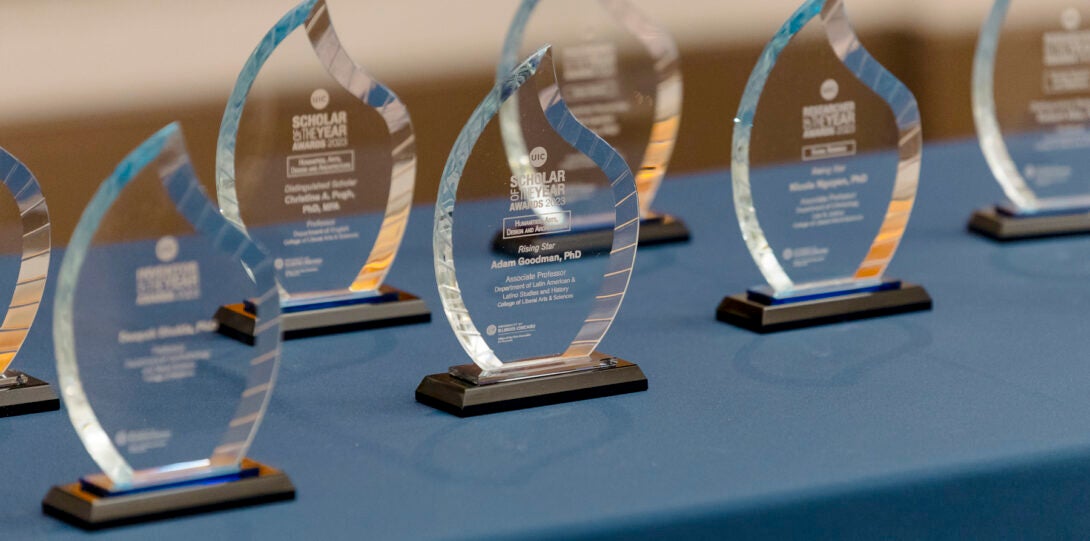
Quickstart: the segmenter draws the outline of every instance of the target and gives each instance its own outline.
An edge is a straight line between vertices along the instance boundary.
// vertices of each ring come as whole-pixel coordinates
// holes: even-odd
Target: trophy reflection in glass
[[[384,284],[401,245],[412,203],[416,166],[415,141],[408,111],[395,95],[355,64],[341,46],[324,0],[306,0],[290,12],[265,37],[243,69],[222,121],[217,159],[217,194],[223,215],[270,251],[276,263],[286,338],[341,331],[430,321],[430,310],[421,299]],[[244,337],[254,333],[252,307],[237,303],[226,308],[225,324]]]
[[[543,43],[552,43],[560,89],[571,112],[579,121],[612,145],[635,172],[641,215],[640,246],[689,240],[689,230],[679,218],[655,212],[652,208],[671,159],[680,126],[683,86],[677,46],[669,32],[641,13],[626,0],[523,0],[508,32],[496,80],[503,81],[519,63]],[[524,174],[526,154],[534,148],[525,141],[532,126],[522,127],[517,103],[500,111],[501,133],[514,174]],[[610,219],[576,224],[570,232],[552,236],[550,241],[575,249],[602,248],[611,244]],[[569,150],[553,158],[568,171],[595,170],[596,165],[579,152]],[[515,254],[523,243],[496,237],[496,250]],[[569,181],[569,198],[581,197],[582,185]]]
[[[748,83],[735,123],[732,173],[735,205],[744,239],[768,285],[725,299],[717,311],[719,319],[760,333],[900,312],[930,309],[931,299],[923,288],[884,276],[906,229],[915,200],[920,171],[922,144],[919,110],[911,92],[864,50],[847,19],[842,0],[811,0],[803,4],[766,47]]]
[[[640,222],[638,199],[632,172],[614,149],[573,117],[560,93],[548,47],[530,57],[492,90],[470,119],[451,152],[440,186],[434,232],[436,277],[445,312],[457,338],[473,362],[424,379],[416,393],[417,401],[462,417],[646,390],[648,382],[637,365],[597,352],[597,347],[611,326],[625,296],[635,260]],[[498,144],[496,114],[515,103],[530,151],[522,174],[512,175],[504,149]],[[605,248],[571,249],[551,240],[589,219],[609,219],[611,243]],[[518,244],[516,256],[492,252],[492,240],[497,235]],[[596,165],[568,170],[564,158],[576,151]],[[486,198],[478,201],[458,199],[461,188]],[[579,185],[579,197],[573,197],[572,185]]]
[[[59,410],[60,402],[52,387],[44,382],[13,369],[14,362],[28,335],[43,296],[48,274],[51,249],[51,233],[49,212],[38,182],[31,172],[12,155],[0,148],[0,178],[4,186],[0,200],[0,293],[0,302],[6,302],[8,307],[0,329],[0,417],[5,417]]]
[[[1027,0],[996,0],[979,38],[973,72],[973,111],[981,147],[992,172],[1009,201],[974,213],[969,229],[997,240],[1012,240],[1068,234],[1090,233],[1090,106],[1090,6],[1078,2],[1046,6]]]
[[[43,502],[44,512],[82,527],[93,529],[208,510],[293,498],[295,489],[285,474],[245,458],[265,414],[276,378],[280,357],[280,316],[273,261],[218,212],[196,179],[178,125],[170,125],[135,150],[100,187],[83,214],[64,257],[54,303],[54,339],[60,384],[71,422],[83,444],[102,472],[51,490]],[[246,297],[256,308],[258,330],[250,345],[224,334],[214,316],[227,298]]]

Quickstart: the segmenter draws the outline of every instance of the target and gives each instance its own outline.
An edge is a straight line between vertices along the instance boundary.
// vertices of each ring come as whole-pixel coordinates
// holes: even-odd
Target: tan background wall
[[[211,192],[215,141],[223,109],[241,65],[270,26],[296,2],[290,0],[6,0],[0,4],[0,144],[22,158],[40,178],[49,198],[59,243],[65,241],[96,186],[129,150],[165,123],[181,120],[199,173]],[[420,148],[419,201],[433,200],[441,168],[460,127],[491,85],[492,69],[516,0],[418,0],[380,1],[327,0],[348,52],[401,95],[412,111]],[[723,167],[729,162],[730,126],[744,83],[763,44],[798,5],[793,0],[632,0],[636,5],[671,28],[681,45],[686,82],[686,110],[673,172]],[[969,107],[969,73],[976,31],[990,6],[989,0],[848,0],[848,6],[864,44],[919,95],[928,139],[968,136],[973,132]]]

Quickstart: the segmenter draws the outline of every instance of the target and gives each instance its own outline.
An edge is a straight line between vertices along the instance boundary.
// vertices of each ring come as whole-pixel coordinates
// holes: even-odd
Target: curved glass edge
[[[791,289],[793,284],[771,248],[759,223],[750,187],[749,160],[751,137],[756,110],[768,79],[780,55],[792,38],[820,13],[824,0],[807,0],[777,32],[764,49],[747,82],[734,123],[732,147],[732,183],[735,207],[743,238],[759,269],[770,286],[777,292]]]
[[[280,350],[280,315],[274,267],[264,250],[250,241],[244,233],[222,217],[204,191],[193,172],[179,126],[175,122],[162,129],[126,157],[99,188],[81,217],[62,262],[54,304],[54,343],[60,385],[70,419],[79,437],[92,458],[117,489],[128,489],[192,478],[208,477],[237,472],[266,412],[279,368]],[[180,465],[164,465],[146,479],[139,479],[101,426],[82,386],[75,347],[74,320],[75,295],[78,279],[96,231],[123,189],[142,171],[153,164],[157,165],[164,187],[180,214],[203,236],[213,239],[218,250],[233,254],[247,268],[262,294],[254,301],[259,315],[255,333],[256,343],[262,345],[251,360],[243,397],[222,440],[209,459]]]
[[[573,116],[563,99],[553,70],[553,84],[539,93],[539,99],[548,123],[566,142],[587,155],[611,180],[616,212],[613,243],[606,277],[626,276],[625,281],[617,280],[611,289],[607,280],[597,295],[591,312],[577,336],[562,355],[563,358],[588,358],[608,331],[622,303],[630,281],[637,251],[640,220],[638,197],[634,177],[628,165],[610,145],[583,125]],[[457,279],[453,251],[454,210],[462,174],[480,136],[508,98],[541,69],[552,69],[550,46],[545,46],[516,68],[507,79],[497,84],[472,115],[457,140],[445,167],[436,207],[433,235],[436,277],[445,313],[460,343],[473,361],[486,375],[520,363],[503,364],[484,340],[466,308]],[[526,363],[549,363],[552,359],[535,359]]]
[[[610,181],[615,208],[614,229],[610,256],[604,278],[624,276],[624,280],[604,280],[589,313],[576,337],[561,357],[566,359],[590,357],[607,333],[620,309],[630,282],[638,248],[640,220],[640,202],[635,178],[628,164],[611,145],[577,120],[562,97],[551,55],[546,55],[542,68],[547,70],[552,78],[553,84],[539,93],[539,99],[546,118],[550,125],[562,139],[578,151],[589,157]]]
[[[266,34],[247,60],[238,78],[227,105],[221,124],[217,147],[216,162],[216,175],[217,197],[221,212],[226,219],[245,231],[245,225],[242,221],[235,182],[235,151],[237,147],[237,135],[247,97],[260,71],[276,49],[286,38],[306,21],[318,0],[304,0],[275,24],[273,28]]]
[[[21,262],[14,292],[0,329],[6,345],[0,353],[0,379],[13,362],[21,349],[38,312],[45,291],[51,254],[51,225],[47,204],[38,181],[25,165],[4,149],[0,148],[0,164],[4,166],[2,181],[6,189],[14,199],[19,209],[22,229],[22,239]]]
[[[862,45],[847,16],[843,0],[829,0],[822,14],[828,37],[838,57],[854,75],[888,104],[894,116],[898,129],[898,146],[899,160],[891,200],[879,231],[864,260],[856,272],[853,282],[876,283],[880,281],[897,251],[905,233],[914,207],[918,189],[922,163],[923,139],[922,122],[918,103],[912,91],[874,58]]]
[[[655,114],[647,147],[635,178],[640,200],[641,216],[648,217],[670,163],[680,128],[683,94],[683,79],[680,67],[680,55],[676,42],[668,31],[641,12],[627,0],[598,0],[602,7],[644,46],[651,57],[656,74]],[[522,0],[507,33],[496,74],[497,82],[507,77],[518,63],[518,52],[524,41],[525,32],[530,19],[540,0]],[[500,109],[501,133],[512,169],[516,173],[524,170],[528,161],[528,151],[520,128],[517,102],[510,102]]]
[[[995,65],[1001,33],[1010,5],[1010,0],[996,0],[980,32],[973,63],[972,84],[972,103],[973,115],[982,152],[993,174],[1011,203],[1021,211],[1032,212],[1040,207],[1040,201],[1029,187],[1010,154],[1003,137],[996,112],[995,95]]]
[[[502,141],[510,169],[514,175],[520,176],[534,173],[530,164],[529,150],[523,134],[520,116],[520,105],[517,100],[505,100],[501,101],[498,114],[500,119],[499,126]],[[496,85],[502,84],[519,70],[519,50],[524,40],[524,33],[531,17],[540,0],[522,0],[506,35],[496,73]],[[534,213],[540,215],[558,213],[556,207],[546,207],[541,209],[533,209]]]
[[[478,366],[485,370],[502,368],[503,364],[487,344],[473,322],[461,294],[461,290],[456,276],[453,251],[453,225],[455,205],[462,174],[477,142],[491,120],[497,115],[502,104],[536,73],[539,65],[548,48],[543,48],[513,70],[509,77],[496,85],[472,114],[456,141],[445,166],[438,194],[434,221],[433,240],[434,262],[438,288],[446,316],[462,347]]]
[[[540,0],[522,0],[508,29],[501,53],[501,57],[496,69],[496,83],[501,84],[509,78],[520,66],[519,49],[523,43],[525,31],[530,19]]]
[[[367,295],[376,295],[397,255],[406,230],[413,200],[417,162],[415,136],[408,109],[393,91],[379,82],[351,59],[343,47],[333,26],[325,0],[318,0],[307,26],[308,36],[319,59],[333,78],[343,87],[381,115],[391,137],[392,172],[390,189],[384,219],[377,238],[367,260],[350,287],[350,291]]]
[[[217,153],[217,191],[220,207],[228,220],[245,230],[238,201],[235,179],[235,153],[238,130],[247,97],[260,71],[276,49],[293,31],[304,26],[316,55],[331,77],[346,90],[377,111],[384,121],[391,138],[392,171],[391,184],[384,217],[378,236],[361,270],[348,287],[358,297],[369,297],[377,294],[399,251],[407,226],[414,194],[417,163],[415,136],[408,109],[393,91],[376,80],[351,58],[344,49],[336,33],[325,0],[307,0],[288,13],[265,37],[249,58],[236,84],[222,122]],[[286,292],[282,292],[284,306],[312,303],[321,299],[301,292],[295,300]]]
[[[652,213],[651,207],[658,193],[672,158],[681,124],[684,85],[677,43],[666,28],[656,23],[627,0],[599,0],[603,7],[608,11],[643,44],[651,56],[656,74],[655,116],[647,147],[636,177],[636,183],[640,198],[641,215],[647,217]]]
[[[878,95],[890,106],[899,129],[899,160],[892,198],[879,232],[853,279],[808,284],[802,288],[831,286],[841,282],[854,286],[864,283],[878,283],[892,259],[904,234],[916,199],[922,156],[922,126],[917,102],[911,91],[871,56],[861,44],[846,14],[842,0],[807,0],[789,19],[766,46],[747,83],[735,122],[732,158],[732,180],[736,212],[747,247],[766,280],[778,296],[794,294],[796,288],[769,245],[759,222],[751,191],[749,155],[754,118],[764,88],[779,56],[794,37],[813,19],[820,16],[830,44],[841,61],[857,78]]]

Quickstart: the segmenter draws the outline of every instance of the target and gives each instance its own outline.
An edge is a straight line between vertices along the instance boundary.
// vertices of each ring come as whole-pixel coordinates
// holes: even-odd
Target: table
[[[1002,245],[965,233],[970,211],[1002,197],[973,141],[927,146],[918,210],[890,274],[925,285],[935,299],[935,311],[758,337],[713,320],[719,299],[761,281],[739,235],[726,172],[676,178],[665,186],[657,208],[684,216],[695,234],[692,244],[642,250],[628,299],[602,350],[639,363],[650,378],[650,392],[464,420],[416,404],[412,394],[421,377],[466,360],[442,314],[431,267],[431,209],[417,208],[391,283],[424,296],[436,312],[433,324],[291,341],[284,348],[281,380],[250,456],[289,472],[298,488],[297,501],[117,529],[102,539],[332,539],[781,538],[789,537],[994,538],[1090,534],[1090,326],[1090,238],[1069,238]],[[88,535],[39,513],[40,500],[51,484],[65,483],[96,470],[62,412],[0,420],[0,456],[5,457],[0,504],[0,539],[79,539]],[[16,367],[54,382],[48,302]]]

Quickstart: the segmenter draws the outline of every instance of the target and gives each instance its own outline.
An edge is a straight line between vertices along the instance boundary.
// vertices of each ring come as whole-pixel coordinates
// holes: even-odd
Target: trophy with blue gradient
[[[863,49],[847,18],[842,0],[811,0],[804,3],[766,47],[748,83],[735,123],[732,172],[735,206],[743,237],[767,284],[723,300],[717,313],[719,319],[760,333],[861,318],[930,309],[932,301],[924,288],[887,277],[885,273],[904,236],[915,201],[920,171],[922,145],[920,115],[912,93]]]
[[[12,155],[0,148],[0,179],[4,186],[0,200],[0,286],[1,302],[6,302],[8,307],[0,325],[0,418],[56,410],[61,406],[59,400],[51,385],[13,368],[17,357],[30,331],[43,296],[48,275],[51,249],[51,232],[49,212],[38,182],[32,173]]]
[[[544,47],[511,72],[475,111],[454,145],[444,172],[435,213],[434,248],[436,277],[446,317],[472,364],[455,365],[446,372],[426,377],[415,392],[419,402],[462,417],[647,390],[647,380],[637,365],[597,351],[625,299],[638,247],[640,216],[635,180],[627,164],[610,145],[576,120],[562,98],[549,49]],[[528,147],[527,161],[514,174],[498,135],[502,108],[516,108]],[[606,247],[571,248],[553,240],[588,222],[608,219],[610,242]],[[564,157],[577,152],[596,166],[570,169]],[[492,243],[497,236],[516,244],[512,254],[493,252]],[[485,198],[466,198],[464,192]]]
[[[1090,6],[1076,2],[1044,5],[1026,0],[996,0],[980,35],[974,65],[972,95],[974,116],[983,154],[1008,201],[975,212],[968,227],[974,232],[1001,241],[1061,235],[1090,233],[1090,56]]]
[[[294,498],[294,486],[284,473],[246,458],[269,404],[280,361],[280,309],[273,261],[241,231],[224,219],[206,195],[190,164],[179,127],[170,125],[135,150],[100,187],[81,218],[63,260],[54,303],[54,342],[61,390],[70,420],[85,448],[101,471],[68,485],[53,487],[43,502],[43,511],[88,530],[203,511]],[[249,344],[224,332],[216,316],[225,300],[242,296],[257,310],[257,332]]]
[[[342,48],[324,0],[305,0],[280,20],[255,50],[242,71],[222,121],[217,158],[217,188],[220,207],[225,217],[270,251],[276,265],[286,338],[430,321],[430,311],[421,299],[385,284],[404,236],[412,203],[416,168],[415,139],[408,111],[396,95],[356,64]],[[252,307],[241,302],[226,306],[225,324],[243,337],[252,337],[255,328]]]

